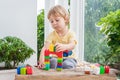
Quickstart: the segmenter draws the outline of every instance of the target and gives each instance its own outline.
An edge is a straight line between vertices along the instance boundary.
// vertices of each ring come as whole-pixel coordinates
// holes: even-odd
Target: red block
[[[50,54],[57,54],[54,52],[50,52]]]
[[[64,57],[63,56],[63,52],[56,52],[56,55],[60,58]]]
[[[45,62],[50,62],[50,60],[49,59],[45,59]]]
[[[64,52],[68,53],[70,51],[66,50]]]
[[[110,69],[110,67],[108,66],[103,67],[105,68],[105,73],[109,73]]]
[[[49,50],[45,50],[45,56],[49,56],[49,52],[50,54]]]
[[[58,66],[62,66],[62,63],[57,63]]]
[[[27,72],[25,72],[29,75],[32,75],[32,67],[30,66],[26,66],[26,68]]]

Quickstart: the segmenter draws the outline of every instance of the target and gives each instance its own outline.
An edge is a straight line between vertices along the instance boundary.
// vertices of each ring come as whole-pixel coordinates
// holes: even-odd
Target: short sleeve
[[[74,43],[77,44],[77,40],[74,32],[72,30],[70,33],[70,40],[69,38],[70,43],[72,41],[76,42]]]
[[[52,31],[47,37],[45,40],[47,42],[52,43],[53,35]]]

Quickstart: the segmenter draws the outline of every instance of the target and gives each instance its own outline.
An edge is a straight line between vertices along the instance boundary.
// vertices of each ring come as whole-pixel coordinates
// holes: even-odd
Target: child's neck
[[[68,32],[69,31],[68,27],[66,27],[62,30],[58,31],[56,31],[60,37],[61,37],[65,36]]]

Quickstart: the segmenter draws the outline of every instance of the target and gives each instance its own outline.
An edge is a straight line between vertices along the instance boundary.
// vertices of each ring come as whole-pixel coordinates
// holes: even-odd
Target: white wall
[[[16,36],[20,38],[29,46],[37,52],[37,0],[0,0],[0,38],[2,38],[6,36]],[[37,62],[37,53],[35,53],[35,54],[31,56],[32,57],[25,62],[25,63],[32,64],[30,65],[35,65]]]

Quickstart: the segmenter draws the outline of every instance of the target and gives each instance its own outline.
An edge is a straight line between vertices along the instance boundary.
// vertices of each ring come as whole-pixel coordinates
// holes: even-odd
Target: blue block
[[[62,68],[62,66],[58,66],[57,64],[57,68]]]
[[[69,56],[72,55],[72,51],[69,51],[68,54]]]
[[[50,68],[50,64],[45,64],[45,66],[44,70],[49,70]]]
[[[20,74],[20,71],[21,67],[17,67],[17,74]]]
[[[69,53],[65,52],[63,52],[63,57],[67,57],[71,55],[72,55],[72,51],[67,52]]]
[[[50,68],[50,64],[45,64],[46,69],[47,68]]]
[[[22,68],[26,67],[24,66],[18,66],[17,69],[17,74],[20,74],[21,67]]]
[[[63,57],[68,57],[68,53],[64,52],[63,53]]]

